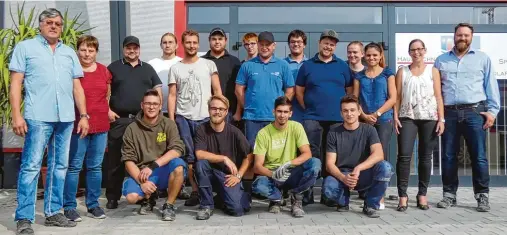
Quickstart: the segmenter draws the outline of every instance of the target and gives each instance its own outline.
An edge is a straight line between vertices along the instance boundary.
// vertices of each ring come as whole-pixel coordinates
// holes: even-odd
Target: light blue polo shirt
[[[274,117],[272,111],[274,108],[274,103],[275,99],[285,94],[285,89],[294,87],[295,83],[293,76],[289,68],[289,64],[284,60],[277,58],[273,56],[268,63],[263,63],[258,56],[248,61],[244,62],[241,67],[237,76],[236,84],[246,86],[244,112],[242,119],[256,121],[273,121]]]
[[[46,122],[71,122],[75,121],[73,87],[73,80],[84,76],[83,71],[75,51],[70,47],[59,41],[54,52],[53,52],[46,39],[39,34],[35,38],[20,42],[15,48],[9,66],[10,71],[18,72],[24,74],[24,80],[23,82],[25,90],[24,105],[24,118],[27,119]]]
[[[292,102],[292,109],[293,113],[291,119],[292,120],[302,123],[303,119],[304,110],[303,109],[299,103],[294,95]],[[289,68],[292,74],[294,79],[296,79],[299,70],[304,61],[308,60],[308,59],[305,54],[301,62],[297,62],[297,61],[292,59],[290,55],[288,55],[285,59],[288,63],[289,64]]]

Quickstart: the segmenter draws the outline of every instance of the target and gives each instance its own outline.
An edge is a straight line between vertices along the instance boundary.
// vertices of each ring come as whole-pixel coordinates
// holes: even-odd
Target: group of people
[[[321,34],[318,53],[309,58],[303,54],[308,39],[302,30],[291,30],[287,40],[291,53],[284,59],[273,56],[276,45],[272,32],[248,33],[242,39],[248,56],[242,61],[225,51],[227,36],[223,29],[214,28],[209,35],[210,50],[202,57],[198,56],[200,38],[198,32],[186,29],[180,40],[172,33],[163,34],[160,41],[162,56],[146,62],[140,60],[140,41],[131,35],[123,40],[123,58],[106,66],[95,61],[100,45],[95,37],[86,35],[79,38],[76,51],[59,41],[62,30],[62,14],[51,7],[39,15],[40,34],[33,39],[21,42],[15,47],[9,67],[11,74],[10,100],[12,107],[14,133],[25,137],[19,180],[15,218],[18,234],[34,234],[31,224],[35,218],[35,196],[41,163],[46,151],[48,170],[44,201],[45,225],[73,228],[82,219],[76,208],[76,195],[80,172],[84,162],[86,167],[86,206],[90,217],[101,219],[107,217],[97,201],[101,193],[103,159],[107,167],[106,208],[116,209],[122,194],[130,204],[140,204],[139,214],[150,213],[159,197],[168,197],[162,208],[162,220],[171,221],[176,219],[175,199],[185,199],[185,206],[200,206],[195,219],[207,220],[217,208],[232,216],[240,216],[249,211],[252,195],[269,200],[269,212],[279,213],[284,204],[289,203],[293,217],[304,217],[303,205],[314,203],[313,187],[319,176],[323,178],[321,203],[342,211],[349,211],[350,190],[356,190],[364,200],[363,213],[376,218],[384,207],[383,198],[394,171],[387,159],[390,141],[394,131],[398,134],[398,157],[396,167],[399,201],[398,212],[408,209],[407,187],[415,138],[419,139],[417,208],[429,210],[426,194],[430,178],[432,153],[441,134],[443,145],[442,167],[443,199],[436,206],[443,208],[455,206],[458,185],[457,158],[460,137],[464,135],[472,161],[474,191],[479,211],[489,211],[489,176],[485,142],[487,129],[492,126],[499,109],[499,90],[489,56],[472,48],[473,25],[463,23],[456,26],[454,34],[455,48],[438,57],[433,67],[424,63],[426,48],[423,41],[415,38],[407,47],[413,62],[395,73],[386,66],[382,44],[351,42],[347,47],[347,61],[337,58],[335,51],[339,38],[334,30],[326,30]],[[184,58],[176,56],[178,46],[184,46]],[[24,115],[21,114],[22,86],[24,86]],[[191,193],[185,191],[185,182],[191,185]]]

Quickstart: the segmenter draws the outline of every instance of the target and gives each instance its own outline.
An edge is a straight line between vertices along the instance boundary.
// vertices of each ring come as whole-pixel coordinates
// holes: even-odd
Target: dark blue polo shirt
[[[340,100],[346,93],[346,88],[353,86],[353,81],[348,64],[334,55],[331,61],[327,63],[320,60],[317,53],[314,57],[304,62],[299,71],[296,82],[297,86],[305,87],[304,102],[306,107],[303,119],[306,120],[331,121],[343,121],[340,112]]]

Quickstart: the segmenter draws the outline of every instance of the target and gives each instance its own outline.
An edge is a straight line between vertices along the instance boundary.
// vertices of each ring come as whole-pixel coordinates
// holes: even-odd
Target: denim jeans
[[[233,187],[225,187],[226,174],[220,170],[212,168],[207,160],[198,160],[196,164],[196,182],[198,182],[199,187],[200,207],[214,209],[213,191],[216,191],[224,204],[224,211],[228,214],[236,216],[241,216],[250,209],[250,195],[245,191],[241,182]]]
[[[183,158],[187,164],[193,164],[196,160],[194,149],[194,140],[195,134],[198,126],[204,123],[209,121],[209,118],[204,118],[206,119],[196,121],[188,119],[180,115],[176,115],[175,120],[177,126],[179,131],[180,136],[182,140],[185,145],[185,155]]]
[[[21,160],[20,172],[18,177],[17,194],[17,199],[18,205],[16,209],[15,216],[15,221],[26,219],[34,222],[35,218],[35,210],[36,194],[38,179],[44,154],[47,146],[47,171],[44,200],[44,213],[46,217],[52,216],[60,212],[63,205],[63,191],[65,178],[68,164],[69,148],[74,122],[46,122],[26,119],[28,130],[25,139]]]
[[[259,121],[245,120],[245,135],[252,149],[255,144],[256,137],[259,131],[263,128],[271,123],[271,121]]]
[[[379,208],[381,199],[384,195],[387,188],[393,172],[391,164],[386,161],[381,161],[376,164],[370,169],[360,172],[359,180],[355,188],[358,191],[362,191],[366,192],[366,198],[365,200],[367,207],[377,209]],[[343,206],[349,205],[350,193],[350,189],[342,182],[332,176],[327,176],[324,181],[322,188],[322,194],[325,195],[327,199],[336,202],[338,205]],[[344,169],[340,171],[346,175],[352,172]]]
[[[291,175],[284,183],[278,182],[271,178],[266,176],[258,176],[257,178],[253,183],[252,188],[252,192],[267,198],[272,201],[280,201],[282,198],[281,188],[283,190],[287,190],[291,193],[302,193],[310,189],[315,183],[321,169],[321,160],[312,157],[300,166],[294,167],[291,171]]]
[[[77,205],[76,200],[76,196],[79,180],[79,174],[82,168],[83,163],[86,159],[86,205],[88,209],[91,209],[99,206],[98,200],[101,194],[102,172],[102,164],[107,143],[107,132],[91,134],[81,139],[79,134],[73,134],[71,138],[69,160],[69,164],[66,176],[64,188],[64,210],[76,209]]]
[[[460,147],[460,138],[463,134],[471,159],[472,164],[473,189],[475,194],[484,193],[489,193],[489,178],[488,160],[486,154],[486,130],[483,129],[484,117],[479,113],[487,111],[483,104],[477,107],[457,110],[445,108],[445,131],[442,140],[443,149],[442,162],[442,177],[444,197],[455,198],[459,183],[458,172],[457,154]]]
[[[384,154],[384,160],[388,161],[389,159],[389,145],[394,129],[393,123],[391,119],[387,121],[381,122],[375,124],[374,126],[377,131],[379,138],[380,139]]]
[[[326,154],[327,137],[329,130],[337,126],[341,125],[341,122],[329,121],[303,120],[303,125],[309,141],[312,154],[312,156],[318,158],[322,163],[326,163],[325,152]],[[322,170],[322,176],[324,177],[328,175],[327,171],[324,167]]]

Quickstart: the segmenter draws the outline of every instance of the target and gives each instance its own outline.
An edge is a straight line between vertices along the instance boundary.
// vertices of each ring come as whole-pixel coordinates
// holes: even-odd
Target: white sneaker
[[[385,204],[384,203],[380,203],[379,210],[384,210],[385,208]]]

